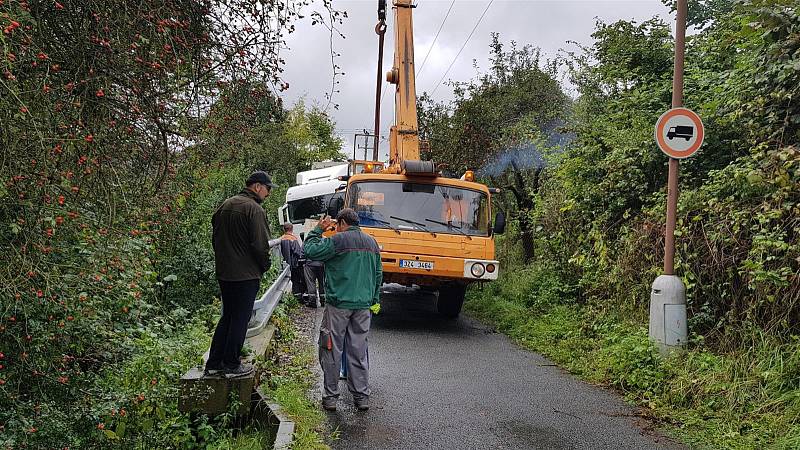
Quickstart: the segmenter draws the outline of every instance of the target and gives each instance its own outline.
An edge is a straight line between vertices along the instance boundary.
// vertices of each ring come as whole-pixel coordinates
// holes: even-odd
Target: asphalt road
[[[440,318],[435,311],[435,302],[430,294],[395,288],[384,294],[381,314],[373,318],[369,347],[370,355],[371,409],[367,412],[356,412],[344,382],[340,384],[342,393],[336,412],[327,413],[331,428],[338,431],[338,438],[329,444],[335,449],[676,449],[684,447],[660,435],[615,393],[577,380],[540,355],[519,348],[507,338],[481,323],[463,315],[458,320],[450,321]]]

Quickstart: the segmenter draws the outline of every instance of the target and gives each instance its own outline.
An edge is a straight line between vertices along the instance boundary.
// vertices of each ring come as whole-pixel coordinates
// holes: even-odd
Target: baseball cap
[[[267,186],[272,189],[278,186],[273,184],[270,176],[266,172],[262,171],[256,171],[251,174],[246,181],[246,184],[249,185],[254,183],[258,183]]]

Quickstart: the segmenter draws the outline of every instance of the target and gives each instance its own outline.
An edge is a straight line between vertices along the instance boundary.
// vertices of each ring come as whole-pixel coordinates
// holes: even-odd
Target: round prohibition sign
[[[654,135],[659,148],[669,157],[679,159],[687,158],[693,155],[702,145],[704,138],[704,127],[699,115],[687,108],[673,108],[661,115],[656,124]]]

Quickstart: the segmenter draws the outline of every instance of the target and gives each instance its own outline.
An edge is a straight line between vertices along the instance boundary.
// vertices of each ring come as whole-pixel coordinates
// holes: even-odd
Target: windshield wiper
[[[401,234],[401,231],[389,222],[379,219],[370,217],[369,220],[371,220],[379,223],[384,224],[394,231],[399,234]]]
[[[442,225],[454,229],[459,233],[465,236],[470,240],[472,240],[472,237],[468,234],[461,230],[461,227],[458,227],[454,226],[450,223],[434,220],[429,218],[425,218],[426,221]]]
[[[434,237],[436,237],[436,233],[430,230],[423,224],[412,220],[399,217],[395,216],[390,216],[390,218],[391,218],[405,222],[416,226],[429,233]]]

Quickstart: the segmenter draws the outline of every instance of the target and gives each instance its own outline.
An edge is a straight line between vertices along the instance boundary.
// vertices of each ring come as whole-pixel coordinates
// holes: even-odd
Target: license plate
[[[434,263],[429,261],[407,260],[402,260],[401,258],[400,263],[400,268],[406,268],[419,269],[432,270],[434,267]]]

